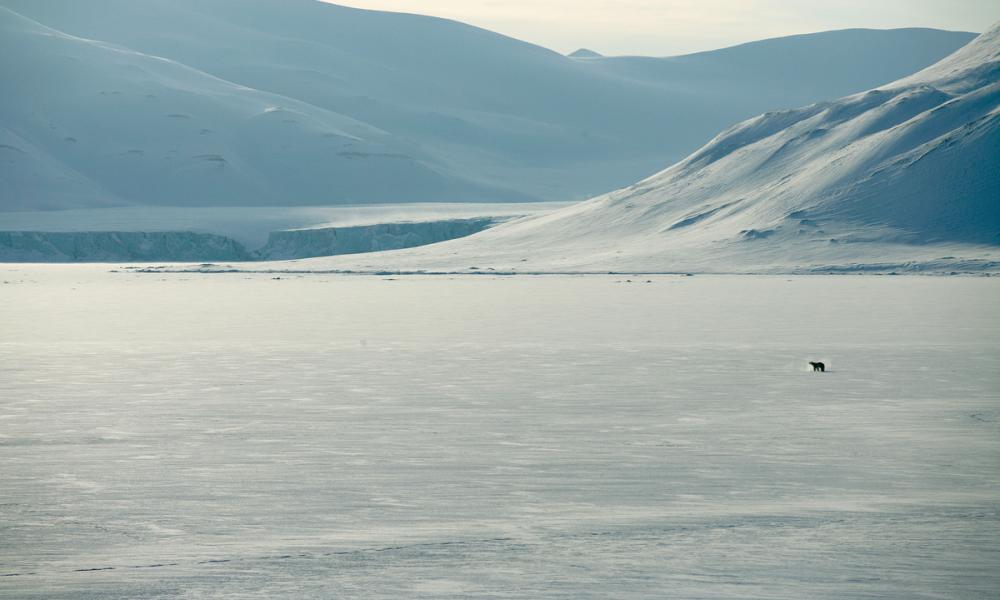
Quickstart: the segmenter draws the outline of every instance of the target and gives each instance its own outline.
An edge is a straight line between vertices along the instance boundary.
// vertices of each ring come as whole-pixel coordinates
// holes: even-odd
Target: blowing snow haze
[[[277,206],[426,201],[582,200],[632,183],[687,155],[724,127],[763,111],[799,106],[868,89],[919,70],[965,45],[974,35],[926,29],[848,30],[788,37],[673,58],[573,58],[485,30],[438,18],[353,9],[309,0],[50,0],[0,0],[0,72],[6,84],[0,103],[0,210],[22,210],[127,205],[196,206]]]

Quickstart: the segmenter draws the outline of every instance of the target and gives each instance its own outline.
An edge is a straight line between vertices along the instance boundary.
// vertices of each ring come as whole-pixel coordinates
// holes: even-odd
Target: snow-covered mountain
[[[797,109],[767,113],[729,128],[686,159],[635,185],[543,216],[522,219],[470,237],[412,251],[376,254],[351,260],[321,259],[298,263],[298,268],[438,270],[494,269],[504,271],[637,271],[772,272],[871,270],[1000,270],[1000,28],[999,24],[957,52],[925,70],[873,90]]]
[[[969,41],[971,34],[915,29],[885,31],[853,30],[789,37],[676,58],[573,58],[471,26],[436,18],[355,9],[305,0],[0,0],[0,74],[6,84],[0,103],[0,210],[117,205],[297,205],[395,201],[509,201],[519,199],[581,199],[624,185],[686,155],[718,129],[768,108],[789,107],[866,89],[931,64]]]
[[[497,195],[508,200],[522,197],[519,193],[486,187],[436,168],[421,150],[383,131],[340,114],[285,97],[225,81],[173,61],[56,31],[0,7],[0,73],[16,84],[0,96],[0,165],[3,208],[51,208],[119,203],[204,206],[222,204],[259,205],[338,203],[361,199],[386,202],[403,196],[408,200],[464,200]]]

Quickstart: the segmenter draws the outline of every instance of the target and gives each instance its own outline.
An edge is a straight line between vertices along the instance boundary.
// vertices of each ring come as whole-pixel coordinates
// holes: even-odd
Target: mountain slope
[[[518,271],[625,270],[637,271],[776,272],[855,269],[1000,270],[1000,25],[949,57],[918,73],[878,89],[794,110],[767,113],[729,128],[685,160],[637,184],[545,216],[525,219],[467,238],[412,252],[382,254],[351,262],[331,260],[309,262],[309,268],[462,270],[472,266]]]
[[[200,82],[183,82],[183,92],[207,85],[215,97],[222,83],[249,89],[240,94],[308,116],[283,116],[272,121],[320,122],[316,129],[353,126],[366,148],[345,150],[290,133],[280,126],[263,125],[252,137],[253,156],[245,158],[247,172],[260,170],[278,186],[252,201],[297,204],[324,202],[431,199],[508,200],[514,197],[581,199],[624,185],[686,155],[718,129],[771,107],[791,107],[872,87],[932,63],[970,40],[971,34],[929,30],[849,31],[798,36],[672,59],[572,59],[542,48],[460,23],[423,16],[360,10],[307,0],[0,0],[0,5],[65,34],[103,42],[107,46],[155,61],[160,57],[200,73]],[[13,95],[19,110],[0,112],[0,125],[38,148],[36,161],[58,163],[35,171],[64,170],[67,182],[89,177],[90,183],[33,196],[29,203],[64,205],[78,188],[81,206],[110,201],[236,204],[247,194],[272,184],[209,184],[205,194],[173,194],[162,173],[135,170],[131,155],[107,161],[108,169],[95,174],[86,170],[32,122],[30,112],[38,101],[62,103],[63,87],[50,82],[28,89],[19,82]],[[58,127],[93,126],[117,149],[153,154],[175,148],[175,140],[148,130],[143,135],[152,148],[140,148],[119,125],[125,105],[111,92],[145,85],[144,66],[106,74],[102,89],[85,89]],[[16,62],[49,60],[77,51],[59,36],[34,36],[31,46],[19,47],[24,36],[5,33],[3,73],[8,80],[25,73]],[[119,172],[163,191],[159,197],[116,180]],[[94,78],[85,69],[103,70],[105,57],[84,53],[97,63],[81,65],[80,79]],[[196,129],[217,130],[205,112]],[[192,156],[221,154],[224,149],[191,151]],[[48,69],[53,66],[43,61],[32,68]],[[218,116],[224,124],[239,118]],[[13,203],[5,193],[0,205]],[[300,150],[289,158],[286,147]]]
[[[436,167],[419,149],[405,145],[385,132],[351,118],[286,97],[228,82],[184,65],[117,46],[67,35],[0,8],[0,70],[16,87],[0,99],[0,135],[5,140],[0,160],[5,208],[74,206],[76,197],[82,203],[133,202],[144,204],[204,205],[219,204],[285,204],[291,197],[299,204],[336,203],[358,198],[380,201],[394,200],[404,188],[410,200],[461,200],[497,194],[511,200],[520,194],[488,188]]]

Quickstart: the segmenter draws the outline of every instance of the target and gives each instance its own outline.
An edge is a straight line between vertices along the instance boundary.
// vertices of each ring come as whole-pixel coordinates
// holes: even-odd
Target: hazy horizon
[[[889,0],[876,6],[857,0],[847,0],[833,4],[814,0],[792,3],[781,0],[657,0],[589,0],[572,2],[568,0],[497,0],[485,3],[469,3],[458,0],[322,0],[335,4],[367,9],[421,14],[456,20],[565,53],[584,47],[608,55],[635,55],[668,56],[716,49],[767,38],[851,28],[887,29],[921,27],[958,31],[982,32],[1000,18],[1000,8],[991,0],[957,0],[947,5],[929,0]]]

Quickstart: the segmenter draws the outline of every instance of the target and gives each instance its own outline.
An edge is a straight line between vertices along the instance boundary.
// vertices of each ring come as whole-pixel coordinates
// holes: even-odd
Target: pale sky
[[[924,27],[981,32],[1000,19],[1000,0],[328,0],[338,4],[373,9],[424,14],[449,18],[475,25],[565,53],[583,46],[607,55],[629,54],[663,56],[713,49],[753,40],[792,34],[856,27],[879,28]]]

